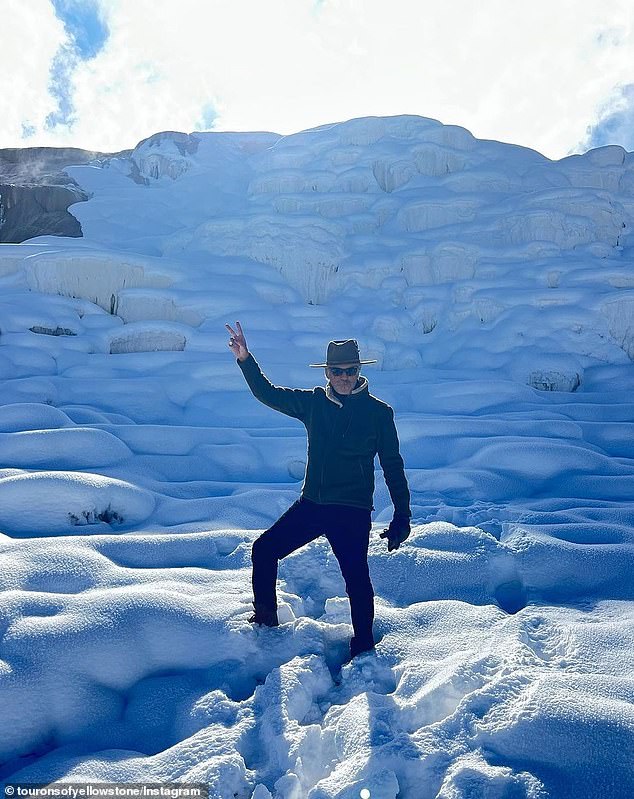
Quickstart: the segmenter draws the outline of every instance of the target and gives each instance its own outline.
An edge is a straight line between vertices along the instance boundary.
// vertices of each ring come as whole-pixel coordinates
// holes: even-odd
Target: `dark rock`
[[[77,237],[82,236],[80,222],[66,210],[72,203],[88,200],[88,195],[77,186],[71,187],[52,185],[43,185],[27,186],[0,184],[0,242],[20,242],[39,235],[51,235]]]
[[[67,210],[71,204],[87,200],[89,196],[64,170],[66,166],[88,163],[111,155],[74,148],[58,148],[37,147],[0,149],[0,243],[17,243],[36,236],[47,235],[82,237],[80,222]],[[128,155],[128,151],[116,155]]]
[[[101,153],[74,148],[30,147],[32,148],[12,148],[0,149],[0,178],[2,183],[13,183],[22,185],[49,184],[61,185],[75,182],[63,171],[66,166],[73,164],[84,164],[105,156]]]
[[[29,328],[29,330],[35,333],[40,334],[58,336],[76,336],[77,334],[73,331],[67,328],[63,328],[59,326],[55,328],[51,328],[43,326],[36,325]]]

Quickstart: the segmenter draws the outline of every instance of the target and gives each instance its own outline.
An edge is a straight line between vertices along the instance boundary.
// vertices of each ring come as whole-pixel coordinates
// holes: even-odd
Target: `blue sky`
[[[0,29],[0,45],[13,71],[3,90],[8,111],[0,124],[0,146],[67,145],[111,151],[128,147],[157,130],[272,130],[283,134],[356,116],[413,113],[466,127],[477,136],[530,146],[553,158],[612,142],[634,151],[634,32],[632,0],[536,0],[523,4],[499,0],[451,0],[434,4],[417,0],[289,0],[178,0],[1,0],[3,25]]]
[[[51,0],[56,15],[63,23],[68,33],[72,36],[75,47],[80,58],[86,59],[94,57],[102,49],[109,35],[107,23],[101,13],[99,3],[95,0]]]
[[[50,130],[58,126],[70,126],[74,120],[74,110],[72,92],[72,74],[82,61],[90,60],[96,56],[106,43],[109,34],[108,27],[103,17],[97,0],[51,0],[56,17],[63,23],[68,39],[59,49],[51,63],[50,78],[50,93],[57,102],[57,108],[48,115],[45,121],[45,129]],[[35,129],[31,129],[31,136],[35,135]]]

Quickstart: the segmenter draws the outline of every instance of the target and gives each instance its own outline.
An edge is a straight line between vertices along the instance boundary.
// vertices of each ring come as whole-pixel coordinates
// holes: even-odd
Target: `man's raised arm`
[[[255,397],[264,404],[285,414],[303,421],[307,415],[310,401],[313,393],[311,390],[293,389],[275,386],[266,378],[252,354],[248,350],[245,337],[239,321],[237,322],[235,331],[229,324],[225,325],[230,334],[229,347],[235,356],[250,389]]]

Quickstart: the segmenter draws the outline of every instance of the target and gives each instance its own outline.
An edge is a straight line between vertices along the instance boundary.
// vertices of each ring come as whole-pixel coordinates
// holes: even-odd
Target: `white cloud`
[[[634,151],[634,82],[624,86],[619,86],[614,93],[605,103],[599,112],[596,122],[588,128],[586,137],[580,145],[580,149],[585,149],[618,143],[629,151]]]
[[[73,100],[77,120],[71,131],[59,126],[45,141],[109,150],[124,148],[155,131],[167,129],[193,130],[212,105],[217,113],[215,129],[292,131],[357,116],[413,113],[468,127],[476,136],[513,142],[538,149],[551,157],[562,157],[582,140],[616,85],[634,82],[634,41],[630,0],[532,0],[531,4],[502,0],[451,0],[436,4],[417,0],[310,0],[181,0],[100,0],[111,34],[103,50],[92,61],[82,62],[73,77]],[[16,132],[2,128],[3,144]]]
[[[0,0],[0,47],[3,63],[0,91],[2,98],[2,114],[0,118],[0,146],[25,146],[43,143],[39,133],[43,127],[47,116],[57,108],[57,101],[49,91],[51,62],[60,48],[68,43],[63,25],[56,17],[49,0]],[[23,130],[27,127],[34,131],[33,140],[22,141]]]

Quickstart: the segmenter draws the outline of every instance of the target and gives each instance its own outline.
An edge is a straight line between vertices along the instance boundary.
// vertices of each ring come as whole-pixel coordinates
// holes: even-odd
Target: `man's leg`
[[[252,580],[255,612],[253,621],[271,626],[277,626],[277,608],[276,583],[279,560],[318,537],[323,532],[319,509],[316,504],[304,499],[299,499],[268,529],[257,538],[252,547]]]
[[[372,628],[374,616],[374,594],[369,572],[367,557],[371,524],[370,511],[346,506],[329,506],[335,509],[330,518],[326,534],[340,567],[346,586],[346,590],[349,598],[354,636],[350,644],[352,656],[373,648],[374,642]]]

